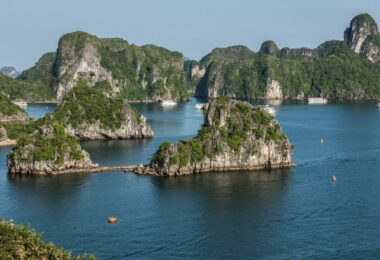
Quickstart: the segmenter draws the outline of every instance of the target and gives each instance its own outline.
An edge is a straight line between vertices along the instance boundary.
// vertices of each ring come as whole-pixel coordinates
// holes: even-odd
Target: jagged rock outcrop
[[[152,158],[150,165],[143,167],[136,168],[135,171],[140,174],[163,175],[182,175],[205,172],[216,171],[251,170],[268,168],[291,167],[292,163],[291,158],[293,147],[281,130],[280,126],[276,120],[265,111],[254,107],[248,103],[231,99],[226,97],[220,97],[210,102],[207,107],[205,113],[205,121],[203,126],[199,131],[196,137],[188,140],[175,143],[166,143],[162,144]]]
[[[380,63],[380,35],[371,35],[367,37],[362,47],[361,52],[364,57],[375,63]]]
[[[52,125],[46,125],[40,128],[32,134],[22,136],[18,139],[17,144],[8,155],[7,160],[7,164],[9,172],[15,174],[51,175],[58,174],[62,172],[90,169],[97,167],[98,165],[92,163],[88,153],[86,151],[82,150],[77,140],[73,137],[68,136],[65,132],[64,127],[56,123]]]
[[[7,96],[0,92],[0,122],[24,121],[31,119],[30,118],[25,111],[18,106],[11,102],[11,101]]]
[[[126,101],[119,98],[113,98],[107,97],[97,90],[88,86],[88,83],[84,80],[80,80],[75,87],[70,90],[64,98],[61,105],[51,114],[46,116],[43,120],[47,122],[58,122],[65,127],[66,133],[77,138],[86,140],[105,139],[120,139],[143,138],[148,138],[153,136],[153,132],[146,122],[145,118],[129,105]]]
[[[361,54],[363,45],[369,35],[375,35],[379,34],[377,24],[371,16],[367,14],[360,14],[352,19],[350,25],[344,33],[344,37],[345,41],[355,53]]]
[[[274,41],[265,41],[257,54],[243,46],[234,46],[222,49],[217,48],[203,58],[199,64],[207,70],[197,84],[194,96],[204,98],[215,98],[221,96],[227,96],[239,99],[296,99],[323,96],[332,99],[380,99],[380,67],[376,64],[371,64],[368,60],[378,64],[380,60],[380,38],[375,21],[368,15],[359,15],[352,20],[351,25],[345,32],[345,41],[328,41],[322,44],[315,49],[303,48],[290,49],[284,47],[280,51]]]

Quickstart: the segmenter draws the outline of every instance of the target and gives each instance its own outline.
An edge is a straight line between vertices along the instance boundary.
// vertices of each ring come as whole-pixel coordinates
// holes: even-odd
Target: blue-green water
[[[27,108],[25,109],[29,116],[30,116],[35,119],[41,118],[42,117],[47,113],[53,112],[57,105],[55,104],[29,104]]]
[[[6,174],[5,159],[8,148],[0,149],[0,216],[21,223],[28,223],[38,231],[44,231],[46,239],[71,250],[75,253],[95,253],[99,259],[132,258],[166,259],[181,258],[267,258],[283,258],[287,259],[304,258],[376,259],[380,257],[380,112],[374,103],[341,103],[322,106],[317,105],[285,104],[277,107],[278,113],[277,117],[296,149],[294,155],[295,168],[286,170],[234,173],[217,173],[169,178],[142,176],[120,172],[102,174],[72,175],[53,177],[11,177]],[[203,121],[202,113],[195,111],[193,100],[166,111],[157,104],[135,105],[147,118],[155,132],[155,138],[147,140],[87,142],[83,145],[90,153],[94,161],[107,165],[145,163],[162,141],[173,141],[193,136]],[[119,221],[114,225],[108,225],[106,219],[112,215],[118,216]],[[330,180],[334,174],[338,177],[335,184]],[[324,139],[324,144],[320,144],[320,138]]]

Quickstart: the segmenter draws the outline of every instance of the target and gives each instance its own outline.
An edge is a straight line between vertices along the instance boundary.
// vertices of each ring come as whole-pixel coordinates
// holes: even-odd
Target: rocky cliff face
[[[282,88],[279,82],[270,78],[269,77],[267,81],[266,94],[265,99],[269,100],[278,99],[283,99],[283,95]]]
[[[89,82],[91,86],[99,89],[108,96],[118,96],[133,101],[158,101],[166,99],[183,100],[188,99],[188,92],[191,85],[186,81],[184,67],[184,59],[183,55],[177,52],[172,52],[166,49],[152,45],[146,45],[141,47],[131,44],[124,40],[120,39],[100,39],[95,36],[81,32],[76,32],[65,35],[60,39],[54,67],[55,75],[57,79],[54,85],[57,94],[57,98],[61,99],[68,91],[74,87],[80,78],[84,78]]]
[[[204,126],[199,131],[196,137],[185,141],[181,141],[175,144],[167,143],[162,144],[153,157],[149,166],[140,168],[135,171],[141,174],[166,175],[181,175],[214,171],[251,170],[267,168],[289,167],[292,166],[291,156],[292,154],[292,147],[287,138],[283,133],[277,121],[264,111],[245,102],[232,100],[226,97],[220,97],[210,102],[206,109]]]
[[[112,78],[112,73],[101,66],[101,59],[100,54],[98,51],[98,47],[102,44],[101,40],[91,35],[84,33],[73,33],[62,37],[59,42],[57,53],[57,58],[55,62],[55,72],[58,79],[57,83],[55,86],[58,99],[62,99],[66,93],[74,87],[80,78],[84,78],[93,86],[98,82],[106,81],[111,85],[115,87],[118,82]],[[112,89],[110,94],[117,94],[118,89]]]
[[[75,138],[68,136],[65,132],[63,127],[58,124],[46,125],[30,135],[26,135],[19,138],[17,144],[8,155],[7,164],[9,173],[43,175],[51,175],[70,170],[74,171],[80,169],[90,169],[98,166],[91,162],[89,155],[86,151],[82,150]]]
[[[101,139],[120,139],[143,138],[148,138],[153,136],[153,132],[146,122],[145,118],[134,109],[124,100],[117,98],[110,98],[105,96],[99,91],[88,86],[86,81],[80,80],[74,88],[67,93],[61,105],[51,114],[47,116],[44,120],[48,122],[58,122],[65,127],[67,135],[74,136],[80,139],[90,140]]]
[[[378,30],[377,25],[373,18],[367,14],[362,14],[353,18],[351,22],[349,27],[345,30],[344,37],[345,41],[355,53],[362,53],[362,47],[368,36],[379,34]]]
[[[371,35],[367,37],[361,49],[361,52],[364,57],[375,63],[380,64],[380,35]]]
[[[82,32],[74,32],[61,36],[56,53],[47,53],[37,62],[35,66],[23,72],[18,78],[22,82],[36,83],[42,88],[47,89],[53,93],[51,99],[62,99],[67,92],[75,86],[79,79],[86,79],[92,87],[99,89],[107,96],[117,96],[132,101],[150,102],[168,99],[181,100],[187,100],[190,92],[194,91],[195,85],[191,80],[187,80],[184,65],[184,56],[178,52],[173,52],[161,47],[151,45],[137,46],[119,38],[104,39]],[[201,68],[199,72],[194,71],[194,76],[201,75]]]
[[[24,121],[25,121],[30,119],[26,112],[22,109],[10,101],[10,99],[5,95],[0,92],[0,122]]]
[[[380,36],[377,25],[374,19],[370,15],[366,14],[362,14],[353,18],[349,26],[346,30],[344,35],[345,41],[355,53],[361,54],[364,57],[375,63],[380,63]]]

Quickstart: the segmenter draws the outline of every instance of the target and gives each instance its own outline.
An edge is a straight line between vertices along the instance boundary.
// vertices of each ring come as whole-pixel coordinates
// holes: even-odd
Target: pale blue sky
[[[237,44],[244,44],[256,52],[264,40],[272,39],[281,47],[315,47],[326,40],[343,38],[343,32],[354,15],[364,12],[370,13],[380,24],[380,0],[229,0],[194,0],[188,1],[174,0],[21,0],[0,0],[0,65],[12,65],[21,70],[33,65],[42,54],[56,49],[58,39],[62,34],[79,30],[85,31],[101,37],[120,37],[139,45],[151,43],[184,53],[187,57],[199,59],[216,47],[224,47]]]

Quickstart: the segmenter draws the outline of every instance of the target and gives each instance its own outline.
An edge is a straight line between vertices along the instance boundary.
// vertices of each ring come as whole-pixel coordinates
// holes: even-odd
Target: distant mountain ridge
[[[197,85],[195,96],[205,98],[215,98],[219,96],[228,96],[240,99],[299,99],[307,97],[322,96],[337,99],[373,99],[380,98],[380,38],[377,25],[373,18],[367,14],[362,14],[353,18],[349,26],[344,33],[344,41],[327,41],[315,49],[305,48],[292,49],[288,48],[279,48],[274,41],[267,41],[262,44],[260,51],[256,53],[244,46],[235,46],[215,49],[198,63],[199,67],[205,70],[205,75]]]
[[[169,99],[179,101],[188,99],[194,92],[196,97],[213,98],[220,96],[228,96],[240,99],[300,99],[308,97],[322,96],[337,99],[369,99],[380,98],[380,34],[375,20],[369,14],[361,14],[353,18],[344,34],[344,40],[324,42],[315,49],[305,48],[279,48],[274,41],[265,41],[257,53],[242,45],[214,49],[199,61],[187,59],[183,54],[153,45],[137,46],[119,38],[103,39],[84,32],[74,32],[63,35],[59,41],[57,51],[44,54],[34,66],[24,71],[15,80],[0,74],[0,89],[12,98],[35,100],[60,99],[82,78],[86,79],[92,87],[100,90],[107,96],[119,97],[129,101],[154,102]]]
[[[0,73],[8,76],[12,78],[15,78],[21,73],[17,71],[16,68],[9,66],[5,66],[0,68]]]

